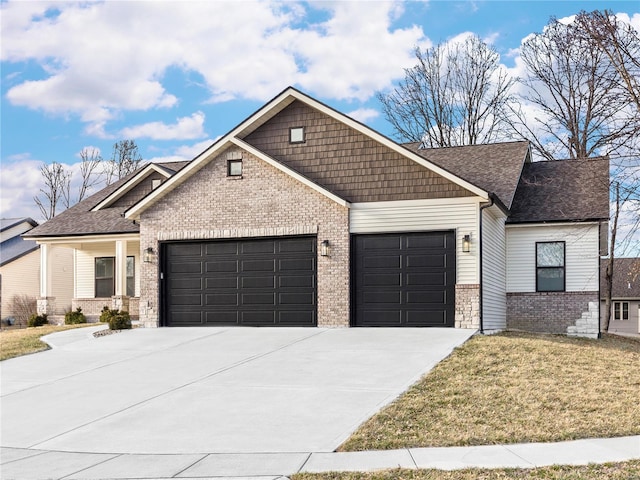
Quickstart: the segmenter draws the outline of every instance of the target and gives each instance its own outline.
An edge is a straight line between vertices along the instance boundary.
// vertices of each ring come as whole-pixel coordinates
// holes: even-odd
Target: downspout
[[[481,204],[479,211],[479,235],[480,239],[479,244],[479,314],[480,334],[484,334],[483,315],[483,220],[483,210],[494,205],[493,195],[489,194],[490,203]]]

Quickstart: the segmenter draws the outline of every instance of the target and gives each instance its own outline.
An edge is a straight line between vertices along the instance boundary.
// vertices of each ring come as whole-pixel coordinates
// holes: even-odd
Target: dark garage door
[[[259,326],[315,326],[317,313],[316,302],[316,237],[298,237],[294,238],[256,239],[177,243],[163,244],[163,276],[162,287],[163,309],[163,326],[213,326],[236,325]]]
[[[455,240],[453,232],[416,233],[365,235],[353,236],[354,281],[353,288],[354,305],[353,326],[417,327],[454,327],[455,267]]]

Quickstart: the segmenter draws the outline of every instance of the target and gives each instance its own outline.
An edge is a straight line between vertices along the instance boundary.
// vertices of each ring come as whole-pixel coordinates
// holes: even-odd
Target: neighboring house
[[[32,218],[10,218],[0,220],[0,266],[1,306],[0,317],[4,319],[15,315],[12,305],[15,295],[27,295],[35,300],[39,297],[40,289],[40,254],[39,247],[35,241],[22,239],[22,235],[28,232],[38,225]],[[52,315],[62,315],[70,309],[73,284],[73,252],[68,249],[57,248],[53,253],[52,264],[55,272],[55,284],[52,291],[52,295],[56,300],[51,311]]]
[[[76,303],[97,308],[110,300],[113,306],[128,306],[146,326],[226,325],[319,326],[427,326],[473,328],[489,331],[511,328],[598,336],[598,275],[600,235],[608,220],[608,159],[532,163],[527,141],[440,149],[423,149],[417,144],[400,144],[290,87],[187,164],[150,165],[84,201],[29,233],[42,245],[67,245],[76,249]]]
[[[608,331],[614,333],[640,334],[640,258],[614,258],[614,264],[612,290],[611,315]],[[603,259],[601,263],[601,291],[603,295],[601,309],[604,316],[605,302],[604,296],[605,288],[605,275],[608,259]]]

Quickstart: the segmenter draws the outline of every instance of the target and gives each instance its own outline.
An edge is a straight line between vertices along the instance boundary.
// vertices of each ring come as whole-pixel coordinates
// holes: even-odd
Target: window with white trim
[[[629,302],[614,302],[614,320],[629,320]]]
[[[544,292],[565,291],[565,242],[562,241],[558,242],[536,242],[536,292]]]
[[[290,143],[294,144],[297,143],[304,143],[306,139],[305,138],[305,128],[303,127],[294,127],[290,128]]]
[[[95,257],[95,298],[107,298],[115,295],[115,257]],[[127,273],[126,284],[126,295],[131,297],[135,296],[135,261],[133,256],[128,256],[126,260],[126,269]]]

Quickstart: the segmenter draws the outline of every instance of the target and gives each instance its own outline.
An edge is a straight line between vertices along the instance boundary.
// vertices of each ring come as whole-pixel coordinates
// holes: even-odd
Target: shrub
[[[130,316],[127,311],[120,311],[109,320],[109,330],[116,330],[131,329],[132,327]]]
[[[18,326],[23,327],[27,326],[29,320],[32,315],[37,309],[37,301],[35,297],[24,294],[19,294],[11,297],[8,310],[12,312],[15,319],[15,325]]]
[[[36,314],[32,314],[27,323],[28,328],[29,327],[35,327],[42,326],[48,324],[47,314],[38,315]]]
[[[87,323],[86,316],[82,312],[81,307],[77,307],[76,311],[70,311],[65,314],[65,325]]]
[[[119,312],[116,308],[115,310],[109,308],[108,306],[104,306],[101,312],[100,316],[99,321],[103,323],[108,323],[112,318],[116,316]]]

